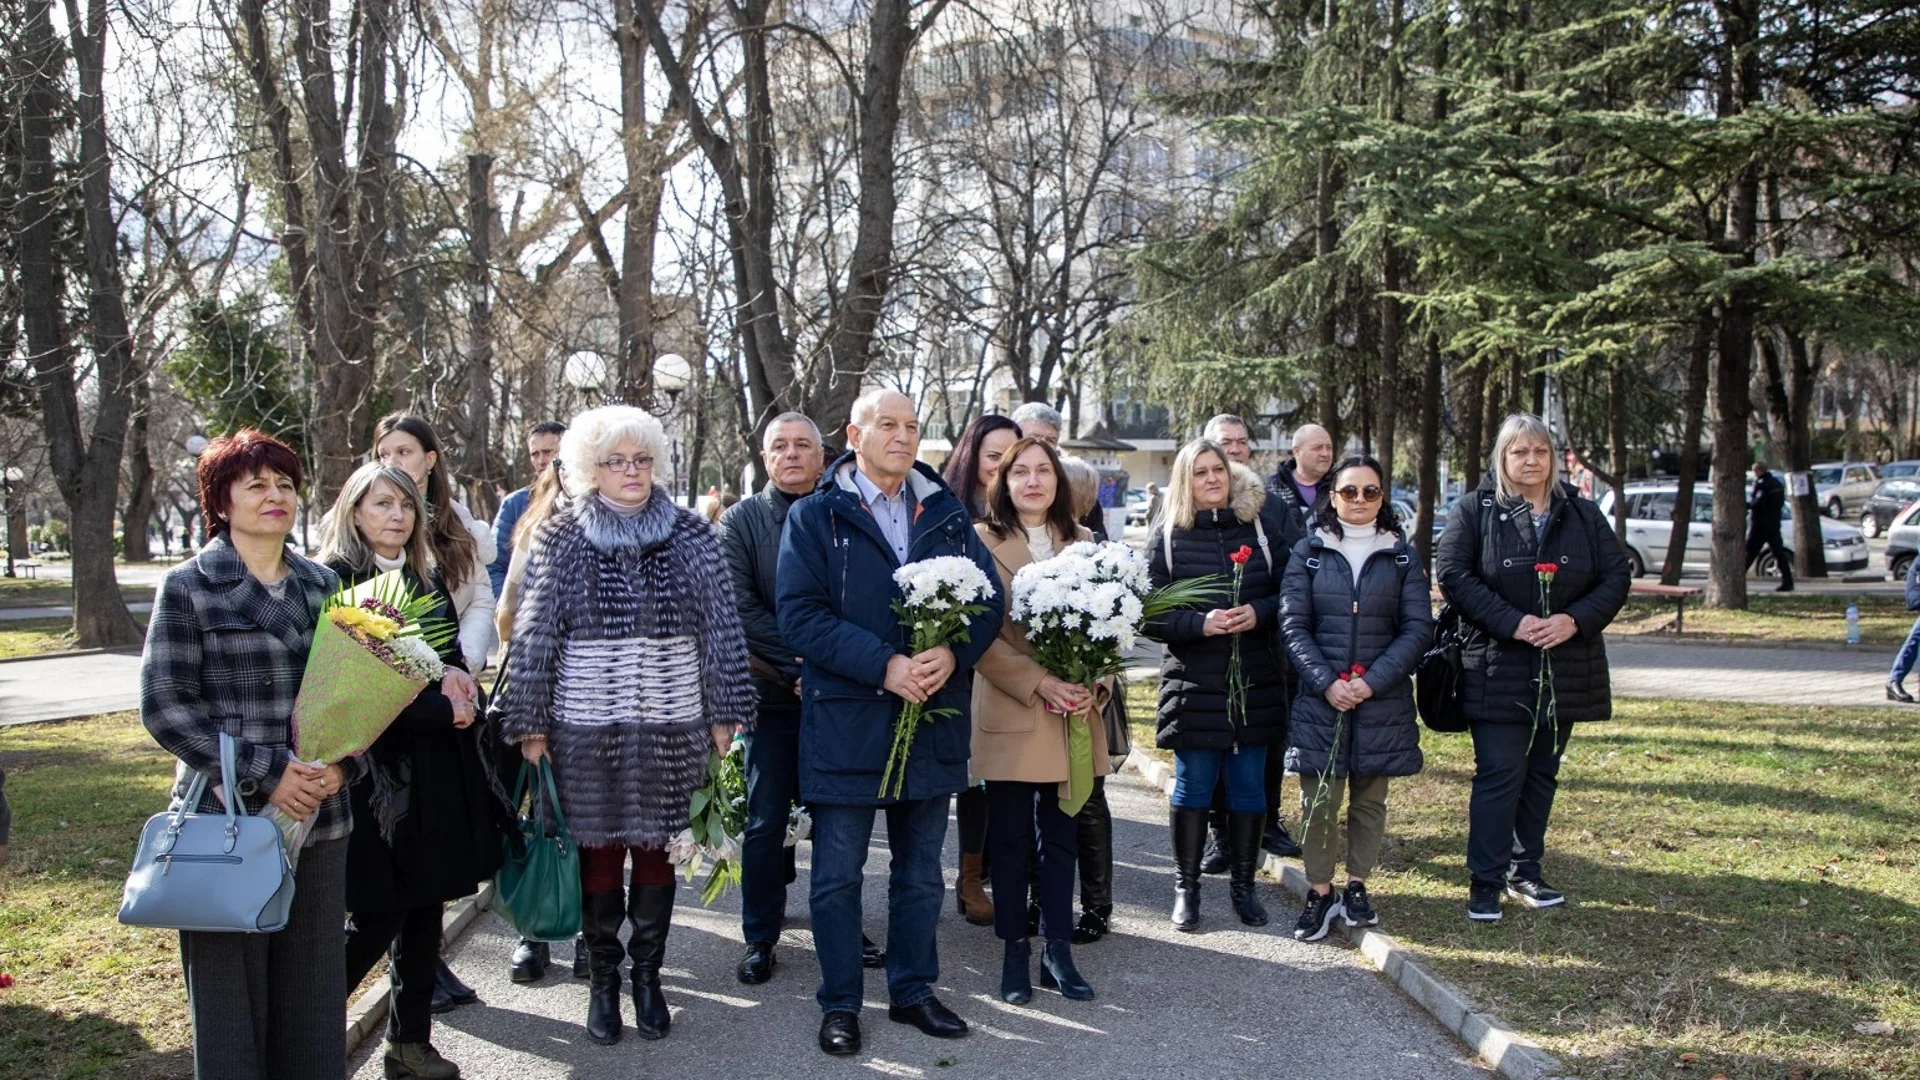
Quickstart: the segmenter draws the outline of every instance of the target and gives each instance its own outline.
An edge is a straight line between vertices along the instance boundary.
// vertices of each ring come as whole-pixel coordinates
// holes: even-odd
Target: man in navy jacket
[[[817,490],[790,509],[777,562],[777,612],[781,636],[801,658],[800,796],[813,810],[811,905],[816,951],[824,978],[817,997],[824,1014],[818,1042],[829,1054],[855,1054],[861,1047],[861,885],[876,810],[885,808],[891,853],[886,960],[891,1019],[943,1039],[966,1035],[967,1024],[933,997],[939,967],[934,933],[945,891],[940,860],[951,796],[966,788],[970,738],[971,668],[999,630],[1004,600],[996,594],[970,622],[968,641],[910,656],[909,639],[891,605],[900,593],[891,576],[901,565],[938,556],[967,556],[994,582],[992,558],[974,533],[967,509],[932,468],[917,462],[919,427],[911,401],[895,391],[876,391],[857,400],[847,432],[850,452],[830,465]],[[907,760],[903,798],[889,801],[878,795],[902,702],[925,701],[928,712],[954,710],[922,725]]]

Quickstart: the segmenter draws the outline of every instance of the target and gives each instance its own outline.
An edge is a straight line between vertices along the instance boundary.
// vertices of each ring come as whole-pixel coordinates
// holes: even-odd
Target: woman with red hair
[[[236,791],[224,793],[254,815],[271,805],[312,826],[298,863],[298,886],[286,927],[270,935],[181,931],[180,942],[193,1030],[195,1077],[225,1080],[338,1080],[345,1072],[345,867],[352,820],[345,788],[366,770],[360,757],[314,769],[293,759],[291,714],[322,603],[338,584],[334,573],[288,549],[302,475],[300,460],[284,443],[251,429],[212,441],[198,460],[199,495],[210,535],[200,554],[168,571],[156,592],[141,671],[141,719],[155,741],[178,759],[172,799],[182,799],[195,772],[210,778],[197,812],[219,813],[220,735],[238,740]]]

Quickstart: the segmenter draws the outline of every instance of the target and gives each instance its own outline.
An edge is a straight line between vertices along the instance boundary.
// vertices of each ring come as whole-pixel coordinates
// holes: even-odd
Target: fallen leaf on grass
[[[1690,1064],[1697,1063],[1700,1059],[1700,1054],[1692,1052],[1688,1052],[1680,1055],[1679,1061],[1683,1064]]]
[[[1787,1080],[1811,1080],[1814,1074],[1811,1067],[1803,1063],[1793,1063],[1787,1070]]]
[[[1876,1021],[1857,1023],[1853,1026],[1857,1033],[1870,1036],[1890,1036],[1894,1034],[1896,1028],[1889,1022],[1881,1020]]]

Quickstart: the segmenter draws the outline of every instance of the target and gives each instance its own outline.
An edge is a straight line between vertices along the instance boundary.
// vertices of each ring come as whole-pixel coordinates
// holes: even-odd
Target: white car
[[[1672,512],[1678,485],[1671,483],[1627,484],[1627,552],[1633,577],[1643,576],[1650,567],[1664,566],[1671,534]],[[1820,520],[1827,571],[1844,574],[1869,568],[1868,546],[1864,535],[1855,527],[1823,516]],[[1693,491],[1693,505],[1682,569],[1706,571],[1710,562],[1712,507],[1712,491],[1704,480]],[[1763,577],[1776,576],[1778,571],[1770,551],[1762,551],[1753,569]],[[1614,494],[1609,490],[1600,500],[1601,511],[1611,520]],[[1791,514],[1783,508],[1783,538],[1792,539]]]

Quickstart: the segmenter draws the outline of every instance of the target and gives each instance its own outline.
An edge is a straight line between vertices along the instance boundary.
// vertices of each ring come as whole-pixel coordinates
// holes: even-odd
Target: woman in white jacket
[[[407,413],[393,413],[381,418],[375,426],[374,457],[383,465],[399,468],[410,476],[424,494],[433,517],[430,539],[437,565],[441,568],[458,616],[461,649],[471,671],[484,670],[494,641],[494,598],[484,567],[497,557],[497,543],[490,525],[476,519],[454,495],[436,433],[424,419]]]
[[[476,519],[454,496],[438,437],[428,422],[418,416],[395,412],[380,418],[374,430],[374,457],[383,465],[397,468],[408,474],[425,497],[431,517],[428,539],[443,581],[453,600],[459,628],[458,643],[469,670],[478,675],[486,666],[495,638],[494,614],[495,600],[485,567],[497,556],[497,545],[490,525]],[[460,980],[442,960],[438,965],[431,1007],[436,1014],[478,1000],[477,992]]]

